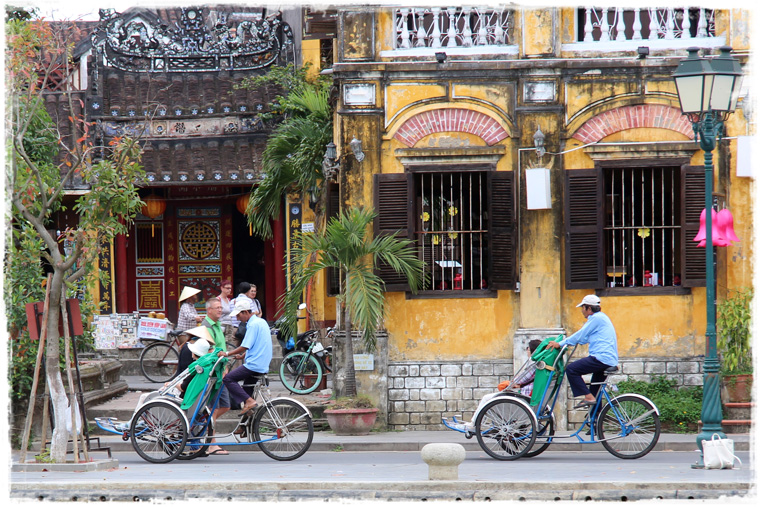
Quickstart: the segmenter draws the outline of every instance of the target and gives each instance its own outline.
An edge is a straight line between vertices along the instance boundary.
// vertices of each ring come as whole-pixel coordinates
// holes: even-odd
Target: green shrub
[[[617,383],[619,393],[634,393],[642,395],[650,399],[659,409],[661,422],[671,431],[684,432],[690,432],[689,426],[698,423],[701,417],[703,386],[689,386],[678,389],[676,381],[662,376],[653,378],[652,382],[630,380]]]

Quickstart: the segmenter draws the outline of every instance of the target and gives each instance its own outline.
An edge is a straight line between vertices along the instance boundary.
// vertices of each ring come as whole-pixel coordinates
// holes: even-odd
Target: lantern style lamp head
[[[355,157],[358,162],[363,162],[365,155],[362,149],[362,141],[357,139],[356,137],[353,137],[349,144],[353,153]]]
[[[699,57],[699,48],[693,47],[687,49],[688,57],[680,61],[677,69],[673,76],[675,81],[682,112],[687,115],[692,122],[700,121],[708,111],[713,113],[718,121],[724,121],[730,113],[735,110],[741,88],[742,74],[741,67],[738,61],[731,56],[731,48],[727,46],[720,47],[721,54],[716,58],[709,59]]]
[[[536,132],[534,133],[533,140],[537,155],[540,159],[546,152],[545,147],[545,136],[541,130],[539,125]]]
[[[331,141],[326,146],[325,154],[323,158],[322,167],[325,178],[330,181],[334,181],[337,175],[340,165],[339,161],[337,159],[336,145]]]

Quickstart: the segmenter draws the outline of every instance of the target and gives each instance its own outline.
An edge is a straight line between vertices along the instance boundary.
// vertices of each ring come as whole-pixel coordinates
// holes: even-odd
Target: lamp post
[[[722,412],[720,394],[720,362],[717,354],[715,282],[712,227],[713,159],[712,151],[716,148],[717,141],[723,134],[724,123],[730,114],[735,111],[741,86],[742,72],[739,62],[731,56],[731,47],[720,47],[721,53],[717,58],[699,58],[699,48],[688,48],[688,58],[682,59],[673,75],[682,112],[687,115],[693,126],[695,137],[704,153],[705,188],[706,314],[706,350],[703,373],[702,429],[697,438],[698,449],[702,450],[702,441],[709,440],[714,432],[724,437],[722,429]],[[704,468],[702,454],[692,468]]]

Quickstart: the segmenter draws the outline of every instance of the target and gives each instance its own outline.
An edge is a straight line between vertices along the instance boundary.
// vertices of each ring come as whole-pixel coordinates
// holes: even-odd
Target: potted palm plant
[[[350,208],[330,220],[323,231],[301,234],[297,239],[298,247],[291,250],[293,286],[284,299],[285,333],[295,328],[295,316],[302,292],[316,274],[327,268],[339,269],[341,276],[341,291],[339,300],[343,332],[337,335],[334,347],[335,366],[333,376],[333,385],[335,393],[343,408],[324,411],[330,423],[332,411],[336,417],[354,409],[367,411],[368,407],[349,407],[354,403],[347,400],[358,400],[353,352],[352,329],[354,323],[363,333],[363,345],[368,352],[374,352],[376,345],[376,331],[382,323],[384,296],[384,283],[374,270],[379,262],[385,263],[406,277],[412,290],[416,291],[422,281],[422,260],[418,258],[413,241],[391,235],[372,237],[370,227],[375,217],[375,211],[361,208]],[[338,429],[331,424],[334,431],[340,431],[344,434],[357,434],[353,429]],[[367,425],[366,418],[347,415],[349,419],[361,420]],[[372,408],[376,415],[378,409]]]
[[[752,290],[734,291],[724,300],[718,304],[717,311],[718,315],[717,323],[718,340],[717,344],[721,355],[721,370],[723,385],[731,402],[746,402],[751,401],[751,395],[753,376],[751,341],[751,311],[750,307],[753,295]]]

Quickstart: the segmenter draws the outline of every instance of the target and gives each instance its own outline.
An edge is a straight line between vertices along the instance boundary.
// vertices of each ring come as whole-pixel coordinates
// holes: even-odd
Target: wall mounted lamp
[[[334,181],[341,166],[335,143],[331,141],[327,144],[322,164],[322,168],[326,179]],[[362,146],[362,141],[354,137],[349,143],[352,152],[357,161],[361,163],[365,157]]]
[[[539,125],[533,137],[534,145],[536,149],[537,156],[541,159],[546,152],[544,145],[545,145],[545,136],[541,130]]]
[[[435,55],[438,64],[444,64],[447,58],[447,54],[444,52],[436,52]]]
[[[644,59],[649,55],[650,51],[649,47],[647,46],[638,46],[637,51],[639,59]]]

